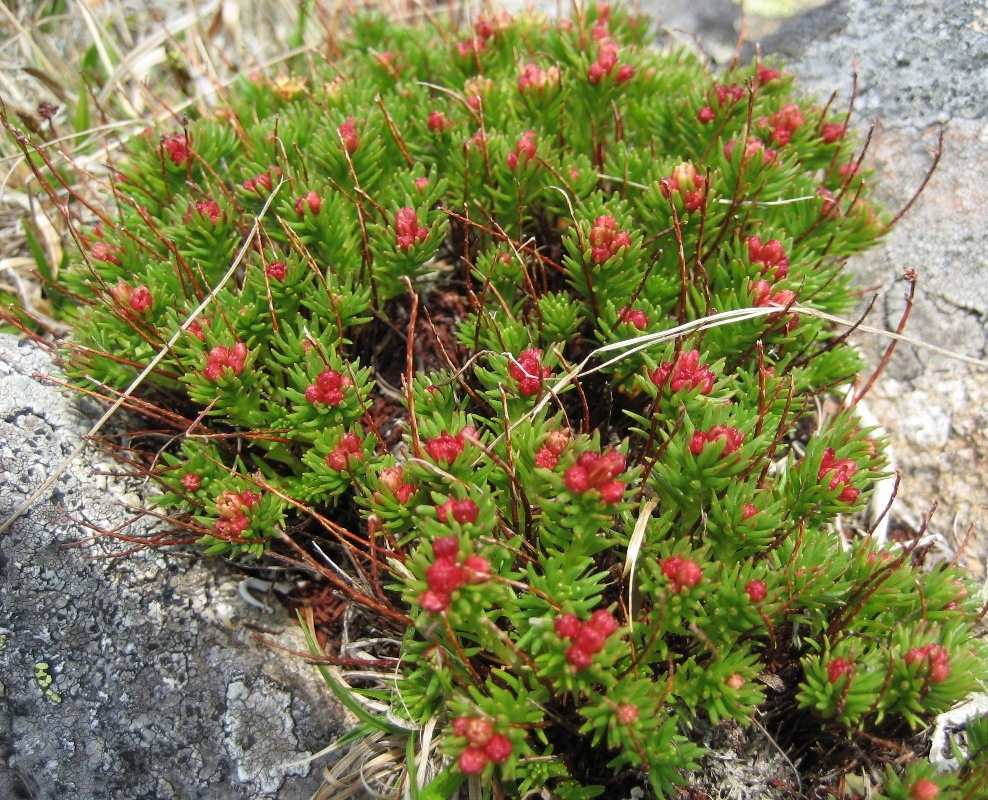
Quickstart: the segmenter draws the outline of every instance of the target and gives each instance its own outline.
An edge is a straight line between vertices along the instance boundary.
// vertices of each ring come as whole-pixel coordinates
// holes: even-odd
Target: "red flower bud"
[[[763,64],[758,64],[756,72],[756,78],[759,86],[763,86],[772,81],[776,80],[782,76],[782,72],[778,69],[765,67]]]
[[[467,584],[475,584],[482,583],[490,579],[491,571],[491,567],[486,558],[478,555],[471,555],[464,560],[463,566]]]
[[[513,748],[512,744],[508,738],[500,734],[494,734],[490,739],[484,749],[491,762],[498,764],[505,763],[510,756]]]
[[[425,569],[426,578],[430,588],[443,594],[450,594],[461,586],[465,581],[462,567],[457,564],[450,558],[437,558],[435,563]]]
[[[563,638],[575,638],[579,631],[581,623],[578,617],[574,614],[564,614],[555,618],[554,625],[557,635]]]
[[[342,472],[349,467],[349,454],[343,449],[338,447],[327,455],[325,461],[328,467],[338,472]]]
[[[195,492],[201,487],[201,479],[199,475],[194,473],[185,473],[181,479],[181,486],[188,492]]]
[[[603,636],[608,637],[619,628],[619,623],[611,613],[605,609],[598,609],[593,614],[588,624],[600,632]]]
[[[629,726],[633,724],[637,721],[639,714],[639,710],[636,706],[629,704],[623,703],[618,706],[615,716],[618,723],[625,726]]]
[[[192,157],[186,136],[178,133],[169,135],[163,137],[161,142],[164,151],[173,164],[180,166]]]
[[[488,756],[484,750],[474,747],[467,747],[461,753],[458,761],[460,770],[467,774],[477,774],[483,771],[489,761]]]
[[[418,598],[419,605],[425,610],[432,613],[440,613],[448,607],[450,599],[447,595],[436,591],[432,589],[429,589]]]
[[[634,67],[626,64],[619,67],[615,77],[615,82],[618,84],[622,84],[632,79],[634,75]]]
[[[704,106],[697,112],[697,120],[702,124],[707,124],[711,122],[715,119],[716,113],[710,106]]]
[[[566,446],[569,441],[569,432],[561,430],[554,430],[549,432],[544,444],[545,448],[557,456],[561,455]]]
[[[744,677],[738,673],[734,673],[725,680],[725,686],[734,690],[740,690],[745,684]]]
[[[558,456],[546,447],[542,447],[537,453],[535,459],[535,466],[551,470],[555,468],[558,463]]]
[[[349,116],[347,120],[338,127],[338,133],[347,151],[352,154],[358,149],[360,140],[355,127],[354,116]]]
[[[940,788],[933,780],[926,778],[922,778],[915,783],[912,788],[910,794],[911,800],[936,800],[939,796],[940,792]]]
[[[632,309],[625,307],[619,311],[620,319],[623,322],[632,324],[637,330],[645,330],[649,323],[649,318],[643,311]]]
[[[854,668],[850,662],[842,658],[837,658],[830,661],[827,668],[829,683],[836,683],[842,675],[847,675],[850,681]]]
[[[600,497],[603,502],[607,504],[617,503],[623,498],[625,489],[625,484],[619,481],[612,481],[605,484],[599,488]]]
[[[320,195],[315,191],[311,191],[297,200],[295,206],[295,211],[300,217],[304,217],[306,207],[310,211],[313,216],[318,216],[321,209],[322,199]]]
[[[492,720],[485,718],[479,717],[469,719],[466,728],[466,737],[471,744],[478,747],[484,747],[490,740],[494,734],[494,725]]]
[[[828,123],[823,126],[821,132],[821,137],[825,143],[830,144],[837,142],[843,137],[846,131],[845,125],[837,123]]]
[[[745,587],[745,591],[748,595],[752,603],[761,603],[767,596],[767,588],[765,583],[760,580],[750,580]]]
[[[590,487],[586,469],[578,465],[568,468],[564,474],[564,482],[568,490],[575,494],[584,494]]]
[[[592,658],[590,654],[575,645],[566,650],[566,661],[578,671],[588,668],[592,662]]]
[[[741,520],[744,521],[754,516],[758,513],[758,509],[754,504],[750,503],[744,503],[742,511]]]
[[[265,269],[266,275],[272,280],[283,282],[285,279],[287,272],[285,263],[281,261],[276,261],[269,264]]]

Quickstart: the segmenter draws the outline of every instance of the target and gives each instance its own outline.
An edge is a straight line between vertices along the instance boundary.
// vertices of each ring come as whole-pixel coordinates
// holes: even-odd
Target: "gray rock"
[[[982,0],[931,3],[924,0],[836,0],[786,25],[761,43],[762,51],[782,54],[806,91],[824,99],[837,90],[839,106],[848,102],[855,64],[860,78],[853,122],[862,133],[876,123],[876,136],[865,163],[876,170],[877,198],[892,213],[908,204],[930,166],[940,124],[944,123],[944,145],[939,167],[921,197],[879,247],[851,261],[860,286],[880,286],[879,311],[869,322],[894,329],[904,306],[903,267],[913,267],[919,274],[916,304],[906,333],[954,352],[984,359],[988,332],[988,164],[988,8]],[[904,479],[895,513],[915,527],[938,497],[941,506],[930,527],[958,547],[972,523],[979,532],[966,551],[968,569],[983,573],[986,552],[988,440],[986,436],[987,372],[925,350],[900,345],[884,377],[869,397],[870,406],[889,431]],[[873,366],[888,342],[875,336],[857,339]]]
[[[243,624],[254,623],[279,632],[269,637],[296,650],[306,649],[300,633],[283,612],[267,614],[244,603],[230,568],[199,561],[182,552],[149,550],[116,558],[134,545],[107,537],[88,539],[94,533],[81,523],[112,530],[135,515],[120,502],[142,503],[140,483],[102,475],[120,467],[89,449],[51,492],[0,539],[0,798],[119,800],[191,798],[308,798],[321,782],[320,770],[308,764],[284,767],[327,746],[342,730],[342,714],[313,667],[255,641]],[[91,408],[32,375],[56,372],[47,355],[32,344],[0,335],[0,519],[5,519],[45,478],[92,425]],[[127,529],[128,536],[147,536],[155,531],[146,519]]]

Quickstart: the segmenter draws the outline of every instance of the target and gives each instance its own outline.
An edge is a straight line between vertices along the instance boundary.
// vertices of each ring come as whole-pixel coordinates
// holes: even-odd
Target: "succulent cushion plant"
[[[779,65],[756,63],[713,75],[693,53],[649,47],[649,21],[603,3],[560,21],[497,14],[464,31],[443,23],[406,28],[372,16],[354,21],[350,35],[288,73],[243,77],[226,91],[224,104],[197,119],[132,139],[95,225],[78,229],[82,251],[64,286],[77,299],[76,336],[66,345],[67,367],[78,386],[112,394],[161,354],[142,389],[175,441],[144,465],[165,491],[159,501],[212,554],[261,558],[271,549],[318,561],[313,542],[328,539],[349,569],[345,578],[317,562],[336,592],[402,645],[374,690],[338,688],[361,713],[360,735],[382,730],[416,748],[424,725],[437,736],[436,777],[418,796],[445,797],[473,775],[483,796],[586,798],[643,784],[669,798],[704,751],[692,730],[697,718],[747,723],[758,709],[844,734],[872,725],[895,737],[962,699],[985,677],[983,644],[972,633],[979,609],[955,567],[923,568],[912,546],[882,549],[867,536],[843,538],[834,521],[859,515],[885,467],[883,448],[849,409],[820,415],[817,400],[854,380],[861,359],[817,312],[841,315],[855,304],[843,264],[886,230],[845,124],[832,112],[800,97]],[[920,773],[903,791],[930,798],[932,777]],[[359,704],[365,693],[391,710],[379,716]]]

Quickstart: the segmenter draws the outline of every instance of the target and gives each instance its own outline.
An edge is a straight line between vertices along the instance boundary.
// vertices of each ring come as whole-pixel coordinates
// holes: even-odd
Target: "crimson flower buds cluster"
[[[654,386],[661,387],[668,381],[672,392],[675,393],[686,387],[690,391],[697,389],[704,395],[709,394],[714,385],[715,377],[707,365],[698,363],[700,356],[699,351],[694,349],[681,354],[677,362],[664,362],[649,375]]]
[[[262,195],[269,193],[272,189],[275,181],[280,180],[282,176],[282,171],[278,166],[273,165],[265,172],[258,175],[254,178],[245,180],[242,185],[245,190]]]
[[[251,491],[237,492],[230,490],[225,490],[216,498],[216,510],[221,519],[216,522],[215,529],[219,534],[226,536],[238,536],[250,526],[246,514],[261,501],[261,496],[257,493]]]
[[[591,258],[595,264],[603,264],[618,253],[621,248],[631,247],[631,240],[628,232],[618,230],[615,218],[607,215],[603,215],[596,218],[590,232]]]
[[[463,450],[465,442],[477,440],[477,430],[470,425],[462,429],[459,434],[454,436],[443,430],[440,436],[426,441],[425,446],[425,451],[432,459],[438,463],[452,464]]]
[[[761,140],[754,136],[750,136],[747,140],[742,158],[742,164],[748,161],[755,155],[761,153],[763,158],[763,164],[768,165],[774,162],[778,154],[776,150],[766,146]],[[731,160],[737,140],[731,139],[724,145],[724,152],[727,159]]]
[[[287,273],[287,271],[285,263],[281,261],[276,261],[269,264],[265,269],[265,273],[268,278],[280,282],[284,281]]]
[[[354,383],[350,378],[333,369],[325,369],[317,377],[315,383],[307,386],[305,393],[306,400],[310,403],[321,403],[331,406],[340,406],[344,400],[343,389],[351,387]]]
[[[479,515],[479,509],[476,503],[472,499],[456,500],[450,497],[446,503],[436,507],[437,517],[440,522],[447,523],[452,519],[461,524],[475,523]]]
[[[214,226],[217,222],[221,212],[218,203],[213,200],[208,200],[204,201],[197,201],[193,204],[189,205],[183,218],[183,222],[187,224],[192,220],[193,210],[202,218],[208,218]]]
[[[766,67],[762,64],[758,64],[756,71],[756,79],[759,86],[763,86],[782,77],[782,73],[780,69]]]
[[[177,133],[166,136],[162,138],[162,146],[169,159],[177,166],[181,166],[190,158],[191,154],[186,135]]]
[[[205,342],[205,336],[202,326],[198,320],[194,320],[188,324],[186,330],[201,342]]]
[[[128,306],[137,313],[142,314],[149,310],[153,304],[153,298],[148,288],[142,285],[133,287],[121,280],[117,284],[111,291],[112,295],[122,306]]]
[[[802,111],[797,104],[788,104],[768,118],[761,118],[758,122],[758,127],[768,127],[772,128],[771,138],[777,145],[782,146],[789,144],[792,136],[805,121]]]
[[[458,763],[461,771],[467,774],[476,774],[482,771],[489,761],[497,764],[504,763],[509,758],[512,751],[512,744],[508,738],[494,732],[494,725],[492,719],[461,717],[453,720],[453,731],[455,735],[465,737],[469,745],[461,752]]]
[[[745,95],[747,90],[742,86],[729,86],[721,84],[717,84],[714,88],[716,100],[718,107],[723,107],[725,103],[729,100],[733,103],[740,101]],[[715,118],[716,112],[712,106],[704,106],[699,111],[697,115],[698,121],[702,124],[707,124]]]
[[[708,444],[724,439],[725,443],[720,457],[725,457],[734,453],[743,444],[744,436],[735,426],[716,425],[705,431],[698,431],[694,433],[690,441],[689,446],[691,453],[698,456]]]
[[[839,123],[828,123],[823,125],[821,132],[821,137],[825,143],[830,144],[837,142],[843,137],[846,131],[846,126]]]
[[[748,582],[745,587],[745,591],[752,603],[759,603],[767,597],[767,586],[763,581],[755,579]]]
[[[446,118],[445,115],[437,111],[432,111],[429,116],[427,122],[429,129],[435,133],[441,133],[452,125],[452,121]]]
[[[554,624],[557,635],[561,638],[570,640],[572,644],[566,651],[566,661],[578,671],[588,668],[592,662],[592,657],[603,649],[607,638],[618,629],[619,623],[611,613],[604,609],[599,609],[594,612],[589,621],[583,622],[574,614],[563,614],[555,619]]]
[[[488,580],[491,572],[490,564],[484,557],[475,554],[468,557],[461,563],[457,561],[460,548],[457,536],[438,537],[433,543],[434,563],[425,569],[426,580],[429,587],[418,599],[419,604],[427,611],[438,614],[448,608],[450,601],[450,595],[464,584],[479,584]]]
[[[929,663],[929,679],[934,683],[940,683],[948,677],[951,671],[948,662],[948,654],[946,648],[940,645],[928,644],[921,647],[910,648],[905,657],[905,661],[907,665]]]
[[[611,74],[618,63],[618,46],[615,42],[605,41],[600,45],[596,61],[588,69],[588,78],[591,84],[595,85],[599,84],[603,77]],[[615,77],[615,83],[620,84],[627,82],[634,76],[634,68],[630,65],[625,64],[618,68]]]
[[[532,130],[527,130],[522,137],[518,140],[514,151],[508,154],[507,159],[507,166],[514,171],[520,162],[523,166],[529,163],[536,155],[536,147],[534,141],[535,132]]]
[[[702,578],[702,570],[699,564],[691,559],[677,556],[673,556],[660,561],[662,572],[669,581],[673,592],[678,593],[684,588],[692,588],[699,584]]]
[[[190,472],[183,475],[180,481],[181,484],[184,489],[189,492],[197,492],[201,485],[201,477],[195,473]]]
[[[392,466],[382,470],[380,477],[381,484],[391,492],[401,505],[407,504],[409,500],[416,490],[415,486],[405,482],[403,470],[402,466]]]
[[[395,220],[396,241],[399,248],[406,251],[416,244],[425,241],[429,234],[429,229],[419,225],[416,211],[410,207],[403,207],[396,213]]]
[[[358,149],[360,141],[355,125],[354,116],[349,116],[347,120],[338,127],[338,133],[348,153],[354,153]]]
[[[297,200],[294,208],[296,213],[302,218],[305,214],[305,210],[307,207],[313,216],[318,216],[322,203],[322,198],[316,191],[311,191]]]
[[[783,290],[773,293],[771,284],[761,278],[752,285],[756,307],[766,307],[774,305],[788,307],[797,299],[795,293],[790,290]],[[786,325],[787,333],[798,324],[799,314],[792,313]],[[771,316],[775,318],[776,314]]]
[[[834,448],[826,448],[817,477],[818,481],[826,481],[829,474],[828,488],[833,491],[843,486],[837,500],[848,503],[853,503],[859,495],[860,491],[850,484],[850,479],[858,472],[858,465],[851,459],[836,459]]]
[[[829,661],[827,669],[829,683],[836,683],[842,675],[847,675],[849,680],[854,671],[854,667],[852,663],[842,658],[836,658]]]
[[[752,265],[761,264],[761,271],[763,275],[774,269],[773,277],[776,281],[783,279],[789,274],[789,260],[779,240],[773,239],[768,241],[763,244],[759,236],[753,236],[747,239],[749,259]]]
[[[552,66],[547,70],[543,70],[533,63],[529,63],[524,67],[521,75],[518,80],[518,90],[523,93],[530,90],[540,94],[547,86],[553,86],[558,84],[560,79],[560,72],[558,67]]]
[[[543,354],[542,350],[537,348],[530,348],[521,352],[517,358],[513,360],[509,371],[512,378],[518,382],[519,392],[522,396],[530,396],[538,394],[541,389],[543,380],[551,376],[551,368],[547,366],[542,366],[541,362]]]
[[[577,462],[564,472],[564,483],[570,492],[581,495],[591,490],[597,490],[602,501],[607,504],[617,503],[624,497],[625,486],[623,482],[614,479],[626,469],[626,458],[616,451],[610,450],[602,454],[589,451],[583,453],[577,458]]]
[[[90,250],[90,255],[93,260],[114,264],[119,266],[121,262],[117,253],[122,252],[122,248],[100,241],[96,241],[92,246]]]
[[[337,447],[327,455],[325,461],[328,467],[338,472],[348,469],[351,459],[362,460],[363,455],[361,438],[356,434],[348,431],[342,437]]]
[[[542,447],[536,454],[535,461],[536,466],[552,470],[557,466],[559,458],[569,440],[569,436],[567,432],[559,430],[555,430],[550,432]]]
[[[609,26],[611,9],[609,4],[601,2],[597,4],[597,9],[599,14],[597,22],[592,31],[593,38],[598,41],[604,41],[610,37],[610,33]]]
[[[466,59],[476,52],[478,53],[486,50],[486,42],[482,37],[476,36],[460,42],[456,45],[460,59]]]
[[[248,350],[245,344],[238,342],[232,349],[221,346],[216,346],[209,352],[203,374],[206,379],[211,382],[217,382],[223,375],[224,370],[228,368],[232,370],[234,374],[239,374],[243,371]]]
[[[704,204],[704,195],[703,190],[706,183],[706,178],[698,173],[692,164],[684,163],[674,169],[671,176],[663,178],[660,182],[660,188],[664,197],[669,199],[673,191],[679,192],[682,198],[684,207],[690,212],[698,211]]]
[[[649,323],[649,318],[643,311],[634,309],[626,306],[619,310],[620,322],[630,323],[637,329],[641,331],[645,330]]]

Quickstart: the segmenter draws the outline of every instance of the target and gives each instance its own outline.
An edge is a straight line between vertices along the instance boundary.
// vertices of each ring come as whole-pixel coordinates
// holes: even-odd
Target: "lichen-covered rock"
[[[342,714],[312,666],[256,643],[244,625],[251,622],[282,632],[274,638],[285,646],[305,650],[303,638],[284,613],[265,613],[246,604],[237,591],[237,580],[223,565],[216,568],[180,553],[151,550],[112,559],[134,545],[104,537],[90,541],[86,524],[112,530],[134,516],[124,505],[141,503],[139,484],[98,474],[120,466],[88,450],[59,481],[51,496],[42,499],[0,539],[0,797],[85,800],[153,798],[308,798],[320,782],[319,769],[308,764],[283,767],[327,746],[340,731]],[[45,353],[32,344],[0,335],[0,519],[5,519],[58,465],[92,424],[85,405],[34,376],[56,371]],[[147,519],[127,528],[127,536],[148,536],[153,528]]]

